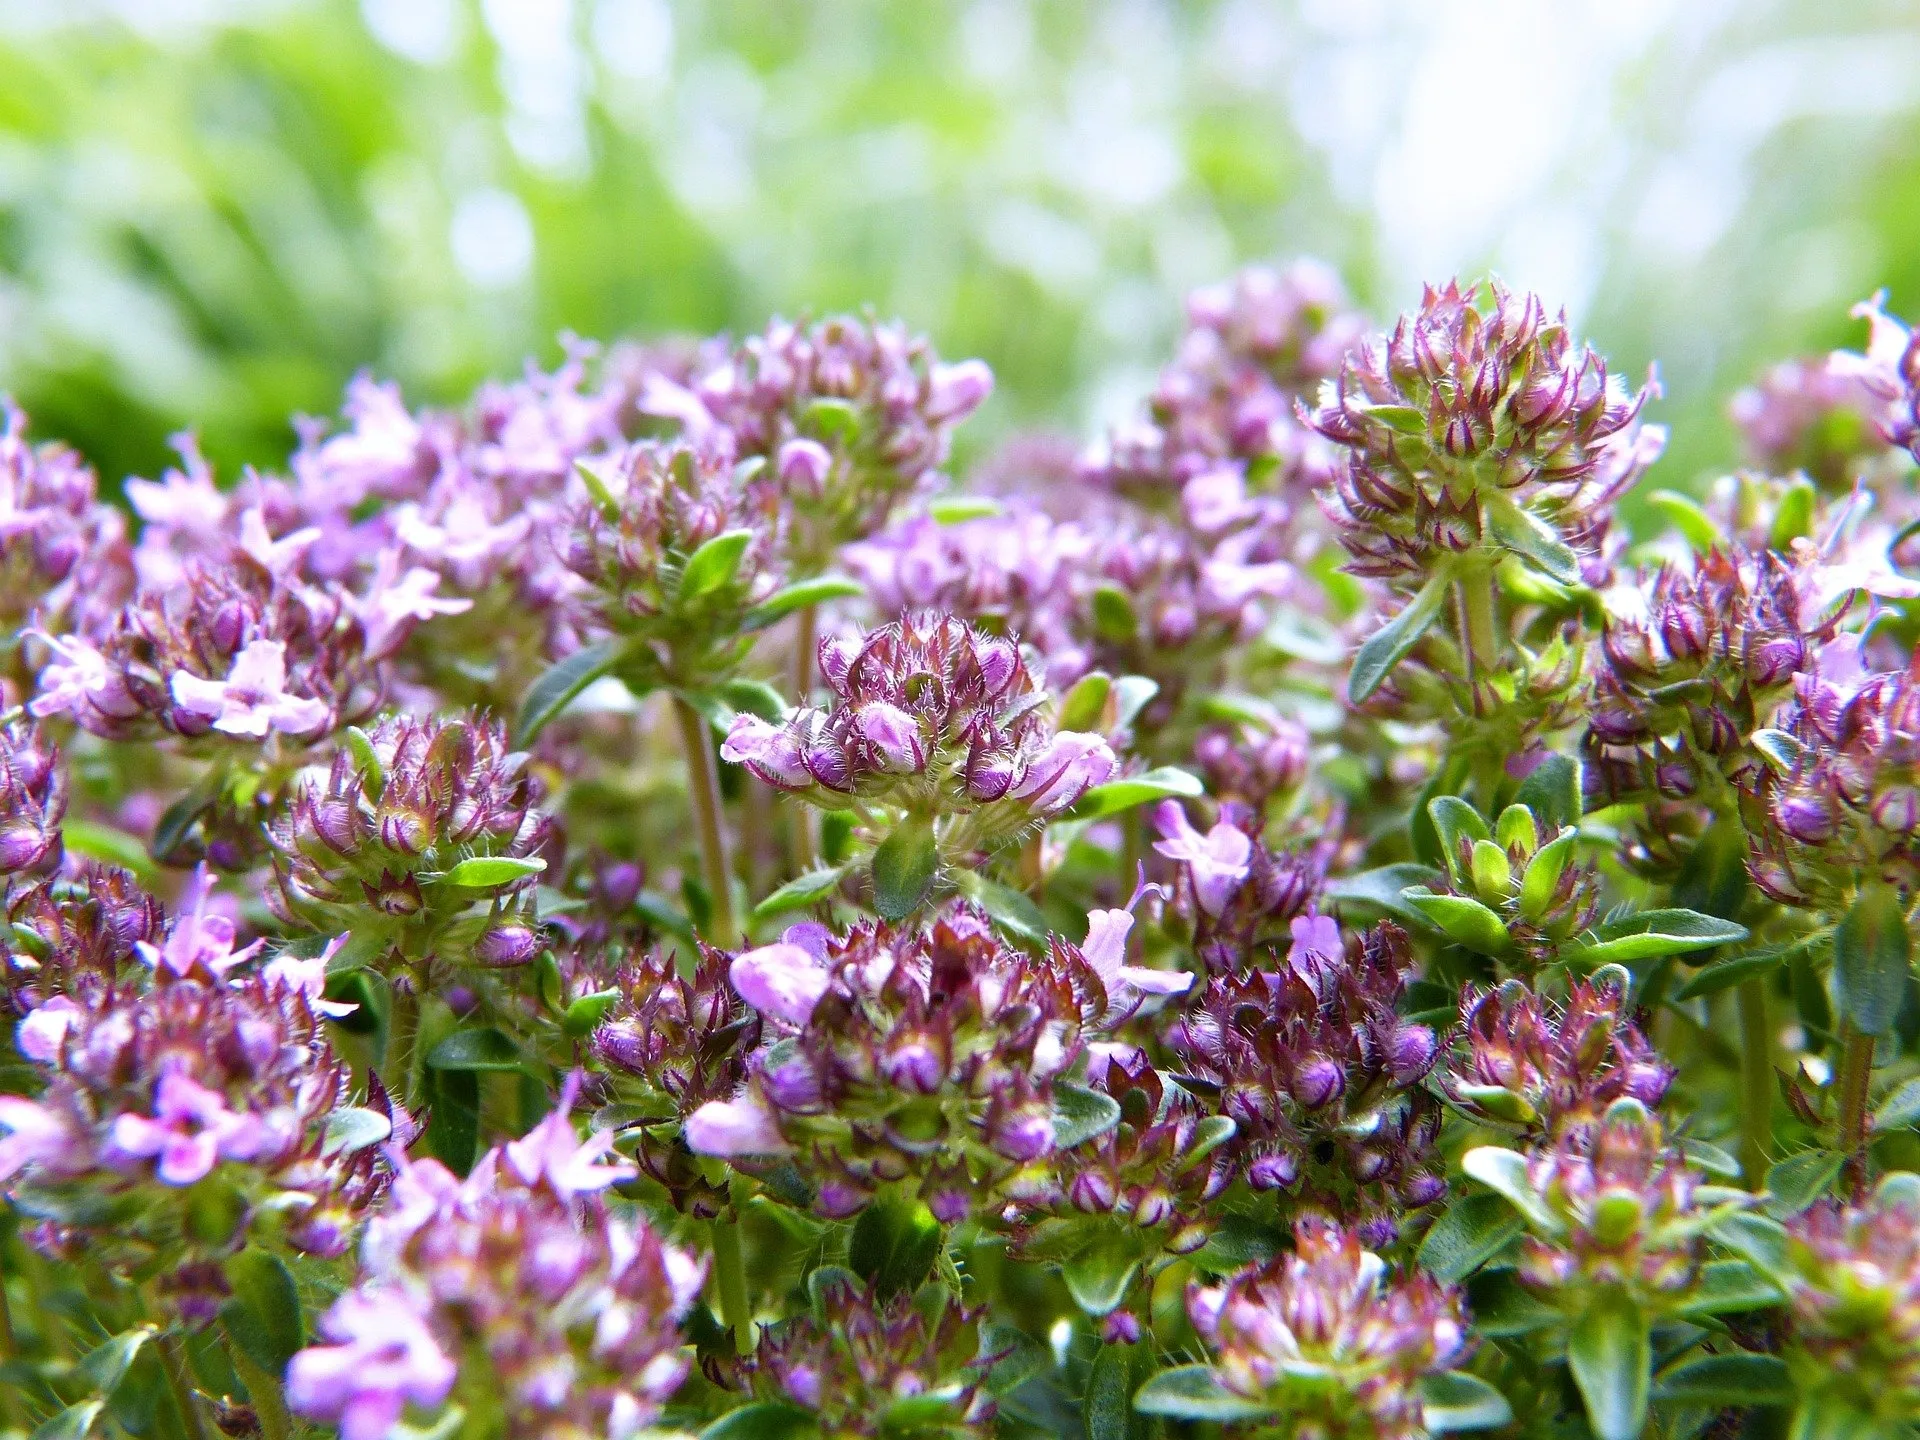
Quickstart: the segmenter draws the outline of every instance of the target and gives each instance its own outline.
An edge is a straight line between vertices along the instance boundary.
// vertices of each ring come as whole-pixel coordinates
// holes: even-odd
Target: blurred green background
[[[558,359],[560,331],[598,337],[755,328],[770,314],[872,304],[931,331],[947,355],[983,354],[1002,378],[978,438],[1041,422],[1086,435],[1139,400],[1177,331],[1180,293],[1249,260],[1315,253],[1337,264],[1376,317],[1413,303],[1421,279],[1493,270],[1558,300],[1630,375],[1660,360],[1675,441],[1660,479],[1681,486],[1734,459],[1725,399],[1767,359],[1855,340],[1847,306],[1884,284],[1897,311],[1920,308],[1920,35],[1909,3],[1695,0],[1106,0],[0,0],[0,384],[30,410],[36,433],[72,439],[113,479],[165,465],[167,434],[191,424],[223,469],[284,458],[295,412],[330,414],[355,369],[399,378],[415,400],[457,400],[480,378]]]

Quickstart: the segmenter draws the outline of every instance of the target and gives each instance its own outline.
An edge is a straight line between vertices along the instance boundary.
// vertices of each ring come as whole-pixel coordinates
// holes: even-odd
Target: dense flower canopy
[[[1135,1436],[1166,1420],[1316,1440],[1500,1429],[1523,1435],[1905,1435],[1919,1416],[1920,993],[1910,919],[1920,898],[1920,580],[1905,573],[1920,506],[1920,342],[1875,304],[1863,352],[1782,363],[1735,403],[1752,469],[1648,505],[1673,528],[1633,532],[1616,510],[1662,450],[1655,387],[1629,388],[1540,296],[1449,282],[1381,335],[1306,262],[1198,291],[1178,350],[1139,416],[1077,454],[1028,438],[956,476],[954,430],[992,394],[990,371],[874,315],[775,322],[751,337],[590,351],[440,412],[363,377],[334,423],[308,423],[286,473],[217,477],[184,435],[178,468],[107,497],[84,460],[7,409],[0,433],[0,989],[7,1019],[0,1096],[0,1424],[53,1436],[597,1437]]]

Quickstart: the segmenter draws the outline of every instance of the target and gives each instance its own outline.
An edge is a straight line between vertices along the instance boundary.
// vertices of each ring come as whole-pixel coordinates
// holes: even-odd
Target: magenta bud
[[[970,1198],[964,1189],[942,1186],[926,1196],[929,1209],[941,1224],[950,1226],[959,1224],[967,1218],[971,1209]]]
[[[506,968],[529,963],[539,950],[539,936],[533,928],[520,921],[510,920],[490,927],[479,936],[473,947],[473,956],[476,962],[490,968]]]
[[[866,1206],[871,1197],[865,1190],[841,1181],[828,1181],[820,1186],[815,1197],[815,1205],[821,1214],[830,1219],[844,1219],[855,1215]]]
[[[993,391],[994,378],[990,367],[982,360],[971,359],[955,363],[934,365],[929,378],[926,412],[928,420],[935,424],[962,420],[980,407]]]
[[[1920,793],[1910,787],[1899,787],[1890,790],[1875,798],[1871,807],[1871,815],[1876,825],[1885,830],[1900,834],[1910,834],[1920,827]]]
[[[1766,686],[1783,683],[1806,666],[1806,654],[1804,644],[1797,636],[1783,636],[1764,641],[1749,654],[1747,667],[1750,679],[1757,685]]]
[[[1053,1134],[1051,1120],[1046,1113],[1028,1109],[1016,1111],[1005,1117],[995,1129],[991,1141],[993,1148],[1006,1157],[1021,1162],[1037,1159],[1052,1149]]]
[[[817,1409],[824,1399],[822,1380],[816,1367],[803,1363],[797,1363],[788,1367],[781,1376],[781,1382],[789,1397],[805,1409]]]
[[[1153,1189],[1142,1196],[1134,1207],[1134,1218],[1137,1224],[1144,1228],[1156,1228],[1170,1220],[1175,1213],[1173,1196],[1163,1189]]]
[[[886,768],[898,773],[914,773],[924,768],[928,756],[918,722],[913,715],[889,703],[877,701],[863,706],[856,712],[856,722],[862,735],[881,757]]]
[[[1399,1187],[1401,1198],[1410,1208],[1418,1208],[1438,1202],[1447,1192],[1447,1183],[1442,1177],[1428,1172],[1418,1172],[1406,1178]]]
[[[946,1077],[946,1064],[934,1047],[922,1040],[910,1039],[894,1048],[886,1057],[884,1068],[889,1082],[900,1088],[923,1094],[932,1094],[938,1091]]]
[[[1364,1247],[1377,1251],[1391,1246],[1399,1237],[1401,1227],[1391,1218],[1383,1215],[1370,1217],[1362,1221],[1358,1227],[1358,1234]]]
[[[1298,1177],[1298,1163],[1294,1156],[1285,1151],[1261,1156],[1253,1161],[1248,1170],[1248,1183],[1256,1190],[1284,1189],[1292,1185]]]
[[[54,844],[54,839],[30,822],[22,820],[0,824],[0,873],[11,874],[31,869],[43,860]]]
[[[1794,839],[1805,844],[1814,845],[1823,843],[1832,837],[1837,828],[1837,819],[1829,803],[1815,795],[1803,793],[1786,797],[1775,806],[1775,818],[1781,829]]]
[[[796,439],[783,444],[777,455],[777,472],[782,484],[816,498],[822,493],[832,462],[831,455],[823,445],[811,439]]]
[[[1015,778],[1016,768],[1012,757],[1004,752],[983,752],[969,757],[965,772],[967,789],[970,796],[983,803],[990,803],[1001,798],[1007,793]]]
[[[1019,666],[1019,654],[1013,644],[1003,639],[977,637],[974,642],[974,655],[988,696],[998,696],[1011,681]]]
[[[1138,1343],[1142,1334],[1142,1328],[1137,1318],[1128,1311],[1117,1310],[1108,1314],[1103,1320],[1102,1331],[1103,1342],[1107,1344],[1131,1345]]]
[[[1411,1085],[1424,1076],[1433,1063],[1436,1047],[1435,1037],[1429,1028],[1419,1025],[1403,1025],[1396,1030],[1388,1047],[1388,1063],[1397,1084]]]
[[[1073,1179],[1069,1188],[1069,1202],[1077,1209],[1086,1213],[1105,1213],[1111,1211],[1117,1198],[1111,1178],[1099,1171],[1084,1171]]]
[[[382,847],[406,855],[418,855],[424,852],[432,838],[431,826],[425,817],[406,809],[382,809],[377,816],[377,832]]]
[[[1313,1057],[1296,1066],[1292,1079],[1291,1092],[1297,1102],[1307,1109],[1317,1109],[1327,1104],[1344,1092],[1345,1076],[1342,1067],[1327,1057]]]

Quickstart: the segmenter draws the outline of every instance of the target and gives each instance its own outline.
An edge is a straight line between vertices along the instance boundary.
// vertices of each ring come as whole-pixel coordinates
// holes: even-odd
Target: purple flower
[[[41,670],[35,697],[28,707],[33,716],[67,715],[78,720],[90,711],[98,711],[111,718],[124,719],[139,714],[140,706],[128,692],[119,670],[92,642],[78,636],[58,636],[40,633],[36,636],[56,657]]]
[[[1090,911],[1087,935],[1080,947],[1082,955],[1100,978],[1110,997],[1124,1005],[1130,1000],[1129,990],[1144,995],[1169,995],[1185,993],[1195,977],[1189,972],[1161,970],[1124,964],[1127,941],[1135,918],[1128,909]]]
[[[882,700],[863,705],[855,714],[856,723],[862,735],[881,756],[886,769],[900,773],[913,773],[925,768],[927,757],[926,748],[918,723],[913,716],[896,706]]]
[[[1036,814],[1051,816],[1072,807],[1091,787],[1107,782],[1117,763],[1108,742],[1096,735],[1079,732],[1058,732],[1028,761],[1025,775],[1013,788],[1012,797],[1026,802]]]
[[[747,767],[767,783],[787,788],[803,788],[813,783],[813,776],[806,766],[800,746],[788,730],[749,714],[737,714],[720,750],[721,758]]]
[[[737,992],[764,1015],[771,1016],[794,1026],[804,1026],[831,983],[825,964],[813,953],[799,945],[785,940],[742,953],[731,962],[730,979]]]
[[[812,497],[818,497],[823,489],[831,469],[832,457],[826,447],[811,439],[797,439],[786,442],[779,450],[776,463],[780,481],[787,487]]]
[[[994,388],[994,377],[988,365],[982,360],[970,359],[955,363],[934,365],[929,376],[926,407],[929,420],[938,423],[955,423],[969,416],[984,403]]]
[[[529,1187],[544,1183],[566,1202],[636,1176],[637,1168],[623,1161],[603,1165],[600,1160],[611,1151],[615,1140],[611,1131],[600,1131],[584,1142],[579,1139],[567,1112],[579,1089],[579,1074],[575,1071],[564,1088],[560,1103],[543,1121],[523,1137],[502,1147],[506,1168]]]
[[[0,1182],[6,1181],[28,1166],[56,1167],[71,1149],[74,1139],[59,1114],[39,1102],[18,1096],[0,1095],[0,1125],[8,1132],[0,1140]]]
[[[1163,801],[1154,816],[1161,838],[1154,847],[1159,853],[1188,867],[1196,900],[1205,914],[1217,918],[1222,915],[1247,877],[1253,848],[1251,839],[1242,829],[1224,820],[1215,824],[1203,837],[1188,823],[1183,806],[1176,800]]]
[[[323,701],[287,694],[286,646],[278,640],[254,640],[236,655],[226,681],[210,681],[182,669],[174,672],[171,682],[171,695],[184,711],[210,719],[214,728],[233,735],[262,738],[274,730],[298,736],[319,730],[329,719],[329,709]]]
[[[151,1118],[132,1113],[117,1115],[109,1131],[110,1147],[129,1157],[157,1160],[156,1175],[165,1185],[188,1186],[204,1178],[221,1159],[250,1160],[260,1152],[265,1138],[262,1120],[250,1113],[236,1113],[227,1108],[226,1098],[174,1070],[162,1075],[154,1093],[154,1113]]]
[[[772,1112],[751,1092],[744,1092],[733,1100],[708,1102],[687,1118],[683,1132],[688,1146],[697,1154],[729,1158],[786,1153],[791,1148],[780,1134]]]
[[[205,864],[196,869],[182,896],[179,909],[163,943],[158,948],[142,941],[135,949],[156,973],[179,979],[197,978],[218,982],[227,971],[251,958],[262,947],[259,941],[235,951],[236,926],[232,917],[209,909],[213,899],[213,880]]]
[[[434,571],[417,565],[400,574],[398,550],[383,550],[365,595],[355,602],[355,610],[366,633],[366,647],[369,655],[384,656],[393,653],[417,624],[438,616],[461,614],[472,608],[472,599],[436,596],[442,577]]]
[[[385,1440],[410,1403],[434,1409],[446,1400],[459,1373],[429,1329],[418,1300],[400,1286],[350,1291],[338,1298],[318,1323],[319,1332],[333,1344],[308,1347],[295,1355],[286,1373],[286,1399],[289,1407],[310,1420],[338,1426],[343,1440]]]

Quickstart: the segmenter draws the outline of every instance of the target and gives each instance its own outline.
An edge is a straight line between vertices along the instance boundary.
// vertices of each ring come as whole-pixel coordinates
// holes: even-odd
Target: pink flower
[[[798,743],[786,729],[745,713],[737,715],[720,750],[721,758],[744,766],[767,783],[795,788],[804,788],[812,783],[812,776],[805,766]]]
[[[621,1160],[609,1165],[597,1163],[613,1148],[614,1138],[611,1131],[599,1131],[582,1143],[569,1116],[581,1084],[577,1071],[567,1081],[560,1101],[542,1122],[518,1140],[504,1146],[506,1168],[529,1187],[543,1182],[568,1202],[635,1176],[638,1168]]]
[[[366,597],[356,603],[357,612],[366,635],[367,653],[376,656],[390,655],[400,645],[416,624],[438,616],[464,613],[472,607],[472,599],[439,597],[435,593],[443,578],[437,572],[416,565],[399,574],[399,551],[389,548],[381,553]]]
[[[861,734],[882,755],[886,769],[900,773],[913,773],[925,768],[927,752],[918,721],[905,710],[884,701],[875,701],[862,706],[856,713],[856,722]]]
[[[0,1181],[6,1180],[30,1165],[55,1165],[73,1148],[74,1141],[58,1116],[38,1102],[16,1096],[0,1096],[0,1125],[8,1132],[0,1141]]]
[[[805,1025],[830,984],[828,972],[821,960],[799,944],[784,940],[742,953],[731,962],[730,979],[736,991],[761,1014],[779,1019],[797,1027]]]
[[[185,1187],[205,1178],[220,1159],[245,1160],[255,1157],[267,1138],[265,1127],[257,1116],[229,1111],[225,1097],[175,1071],[168,1071],[156,1085],[153,1118],[126,1112],[116,1116],[110,1130],[111,1145],[125,1156],[157,1160],[156,1177],[166,1184]]]
[[[294,1356],[285,1375],[288,1407],[312,1420],[338,1426],[343,1440],[383,1440],[400,1420],[409,1402],[429,1409],[443,1404],[456,1378],[458,1369],[436,1341],[412,1296],[397,1288],[351,1291],[341,1296],[319,1321],[320,1333],[335,1344],[307,1347]]]
[[[1115,757],[1104,739],[1091,733],[1064,731],[1054,735],[1028,763],[1024,777],[1012,792],[1015,798],[1024,800],[1034,812],[1051,816],[1072,807],[1091,787],[1107,782],[1115,767]]]
[[[1252,846],[1251,838],[1237,827],[1224,821],[1215,824],[1203,838],[1188,822],[1183,807],[1175,800],[1166,800],[1156,811],[1156,824],[1162,838],[1154,846],[1159,853],[1188,866],[1196,901],[1204,913],[1218,919],[1248,877]]]
[[[57,657],[43,668],[38,680],[38,693],[28,708],[35,717],[63,714],[77,720],[90,708],[114,718],[130,718],[141,708],[128,692],[121,674],[91,642],[75,636],[35,634]]]
[[[240,524],[239,548],[277,580],[288,581],[298,572],[306,554],[322,536],[318,527],[307,527],[293,532],[277,540],[272,537],[261,509],[257,507],[244,512]]]
[[[1120,1004],[1130,1003],[1129,990],[1145,995],[1167,995],[1184,993],[1195,979],[1191,973],[1125,965],[1124,961],[1127,943],[1134,921],[1133,913],[1124,909],[1090,911],[1087,935],[1079,949],[1098,975],[1112,1000]]]
[[[24,1058],[38,1063],[51,1064],[56,1062],[66,1038],[83,1014],[79,1006],[65,996],[56,996],[27,1014],[20,1022],[16,1030],[16,1047]]]
[[[786,1153],[790,1148],[781,1135],[772,1114],[758,1098],[748,1091],[733,1100],[707,1102],[686,1119],[684,1130],[685,1143],[697,1154],[726,1158]]]
[[[994,387],[994,378],[990,367],[981,359],[969,359],[955,363],[934,365],[928,383],[927,417],[933,424],[958,422],[978,409],[990,395]]]
[[[285,952],[278,954],[261,969],[261,977],[269,985],[300,996],[315,1014],[336,1019],[359,1009],[354,1002],[330,1001],[324,998],[329,963],[349,938],[344,935],[332,939],[318,956],[304,957]]]
[[[329,709],[321,700],[286,694],[285,645],[280,641],[260,639],[248,643],[235,659],[225,682],[205,679],[183,670],[174,672],[170,686],[175,702],[190,713],[210,719],[214,728],[233,735],[263,738],[272,730],[297,735],[315,732],[328,721]]]
[[[163,972],[171,977],[219,980],[231,968],[251,958],[261,947],[259,940],[237,951],[233,947],[237,928],[232,917],[209,910],[214,881],[204,863],[196,869],[181,897],[179,910],[161,947],[140,941],[136,947],[143,960],[158,973]]]

